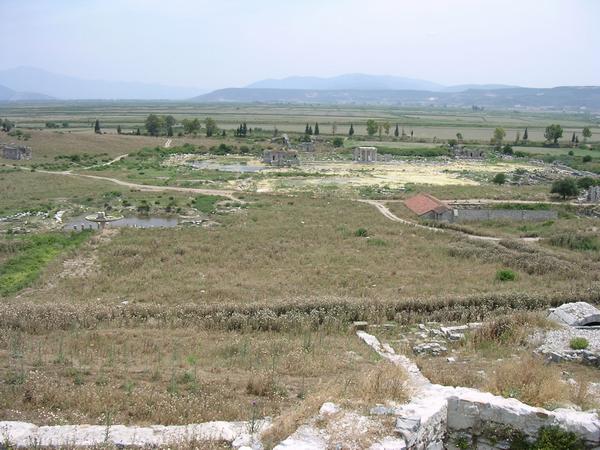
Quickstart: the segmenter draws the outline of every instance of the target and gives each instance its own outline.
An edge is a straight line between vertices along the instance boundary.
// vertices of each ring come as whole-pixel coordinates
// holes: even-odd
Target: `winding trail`
[[[242,193],[241,191],[220,189],[194,188],[171,186],[147,185],[120,180],[116,178],[78,173],[75,173],[70,170],[66,171],[51,171],[36,169],[38,173],[86,178],[110,182],[122,186],[147,192],[167,192],[167,191],[220,196],[225,197],[237,202],[243,202],[234,195]],[[106,163],[88,167],[82,169],[84,170],[96,167],[107,166],[112,164],[128,156],[126,153]],[[12,165],[11,167],[26,171],[29,168],[25,166]]]
[[[424,225],[398,217],[381,201],[373,200],[357,200],[360,202],[369,204],[375,207],[383,216],[392,221],[417,228],[437,233],[443,233],[450,232],[462,235],[470,239],[497,242],[506,238],[476,235],[457,230],[443,229]],[[537,242],[541,239],[538,237],[525,237],[523,238],[518,238],[518,240],[525,242]]]

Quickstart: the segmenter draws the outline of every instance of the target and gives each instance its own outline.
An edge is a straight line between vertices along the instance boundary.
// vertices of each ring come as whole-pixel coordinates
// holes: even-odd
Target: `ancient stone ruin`
[[[588,191],[586,201],[592,203],[600,203],[600,186],[591,186]]]
[[[462,146],[455,146],[450,148],[455,158],[466,159],[485,159],[486,155],[485,151],[481,149],[466,148]]]
[[[382,419],[393,420],[394,426],[388,435],[371,444],[369,450],[447,449],[452,450],[471,448],[491,450],[514,448],[517,438],[531,443],[536,440],[542,430],[551,428],[574,433],[583,443],[585,448],[596,449],[600,447],[600,420],[596,413],[575,411],[568,409],[557,409],[552,411],[527,405],[515,399],[501,397],[469,388],[445,386],[433,384],[423,376],[417,366],[405,356],[397,354],[389,345],[380,343],[376,337],[364,331],[357,331],[357,335],[383,358],[404,368],[408,375],[407,387],[413,393],[410,402],[394,406],[379,405],[371,408],[369,416],[363,416],[352,411],[345,411],[339,406],[329,403],[324,404],[319,414],[278,445],[274,450],[302,449],[345,448],[331,431],[347,428],[346,423],[353,423],[355,427],[367,424],[378,416]]]
[[[371,162],[377,162],[378,158],[378,152],[376,147],[358,147],[353,150],[353,161],[366,163]]]
[[[282,167],[287,166],[299,165],[300,161],[296,152],[289,150],[265,150],[263,153],[263,163]]]
[[[27,146],[12,144],[2,144],[2,157],[6,159],[15,160],[30,160],[32,157],[32,149]]]
[[[600,326],[600,310],[591,304],[584,302],[577,302],[564,304],[550,312],[549,318],[564,325],[572,327],[591,326]]]

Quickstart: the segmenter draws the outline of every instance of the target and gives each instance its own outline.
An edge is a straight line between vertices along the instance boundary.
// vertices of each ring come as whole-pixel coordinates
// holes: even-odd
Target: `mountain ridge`
[[[335,90],[287,89],[261,89],[231,88],[219,90],[193,98],[192,101],[208,103],[287,103],[320,104],[362,104],[408,106],[448,106],[469,107],[474,105],[495,108],[531,108],[557,110],[563,109],[600,111],[600,86],[567,86],[551,88],[524,88],[474,89],[458,92],[442,92],[411,90]]]
[[[186,99],[204,92],[200,89],[191,87],[177,87],[158,84],[121,81],[91,80],[55,73],[33,67],[22,66],[10,69],[0,70],[0,84],[19,92],[40,92],[48,96],[65,100],[88,100],[92,99],[105,100],[117,99],[130,100]]]
[[[427,80],[387,75],[374,75],[358,73],[353,73],[329,77],[301,76],[294,76],[278,79],[265,79],[250,84],[244,87],[250,89],[300,89],[323,90],[416,90],[438,92],[457,92],[472,89],[502,89],[520,87],[501,84],[468,84],[447,86]]]
[[[22,92],[16,91],[4,85],[0,85],[0,102],[6,102],[29,101],[36,101],[53,100],[52,97],[34,92]]]

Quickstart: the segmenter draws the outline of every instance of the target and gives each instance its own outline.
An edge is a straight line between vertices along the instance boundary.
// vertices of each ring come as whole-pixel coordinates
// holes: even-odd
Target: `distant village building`
[[[2,144],[2,154],[3,158],[7,159],[16,160],[30,160],[32,156],[32,151],[30,147],[21,145],[9,144],[11,145]]]
[[[520,221],[541,221],[554,220],[559,216],[556,210],[501,209],[489,208],[482,208],[478,205],[463,205],[459,208],[452,208],[448,205],[434,197],[427,194],[420,194],[405,200],[405,206],[421,218],[427,220],[451,222],[467,222],[497,220]]]
[[[469,159],[484,159],[486,155],[485,151],[481,149],[467,148],[459,145],[451,147],[451,151],[456,158]]]
[[[287,166],[298,165],[300,162],[297,154],[295,151],[285,150],[264,150],[263,153],[263,162],[266,164],[270,164],[276,166]]]
[[[358,147],[353,150],[353,160],[356,162],[377,162],[378,158],[377,157],[377,147]]]
[[[452,218],[453,212],[451,208],[443,202],[432,196],[427,194],[419,194],[404,201],[406,207],[423,219],[430,220],[445,220],[450,221]]]

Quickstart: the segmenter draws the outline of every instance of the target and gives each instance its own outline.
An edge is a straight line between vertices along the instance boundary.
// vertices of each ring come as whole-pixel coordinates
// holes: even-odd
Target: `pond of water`
[[[108,227],[117,228],[122,227],[145,228],[168,228],[177,226],[180,220],[176,217],[142,216],[130,216],[107,224]],[[63,227],[63,229],[68,231],[86,229],[98,229],[99,227],[98,223],[87,221],[85,218],[86,215],[81,215],[67,221]]]

